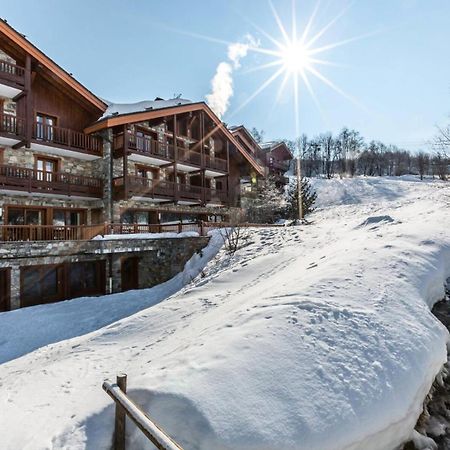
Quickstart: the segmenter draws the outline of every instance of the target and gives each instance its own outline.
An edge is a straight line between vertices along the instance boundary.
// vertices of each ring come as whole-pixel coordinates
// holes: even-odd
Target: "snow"
[[[109,103],[107,108],[104,114],[99,120],[104,119],[113,115],[117,115],[128,114],[138,112],[143,112],[151,110],[155,110],[172,107],[193,103],[189,100],[180,98],[175,98],[167,100],[160,99],[150,100],[146,100],[134,103]]]
[[[135,239],[160,239],[175,238],[198,237],[200,233],[193,231],[186,231],[179,233],[172,232],[152,233],[138,233],[122,234],[100,235],[95,236],[92,240],[112,240]]]
[[[180,280],[152,301],[156,289],[94,299],[82,299],[0,315],[0,356],[5,363],[0,366],[0,438],[3,449],[109,449],[113,427],[114,407],[100,386],[103,380],[123,371],[128,374],[129,395],[178,442],[188,450],[282,450],[393,449],[409,438],[422,439],[412,431],[432,382],[446,360],[447,329],[430,313],[430,305],[444,297],[444,281],[450,274],[450,185],[429,181],[421,183],[407,179],[354,179],[315,182],[321,208],[310,216],[311,225],[252,229],[247,232],[245,245],[232,256],[224,250],[210,252],[211,261],[201,270],[204,261],[193,264],[200,275],[187,285]],[[127,427],[129,449],[150,448],[132,425]],[[45,342],[45,326],[59,328],[59,336]],[[123,308],[123,314],[105,324],[103,316],[115,315],[116,308]],[[84,320],[92,313],[98,322],[84,330]],[[16,322],[21,313],[28,316],[20,323]],[[21,342],[28,339],[28,350]]]

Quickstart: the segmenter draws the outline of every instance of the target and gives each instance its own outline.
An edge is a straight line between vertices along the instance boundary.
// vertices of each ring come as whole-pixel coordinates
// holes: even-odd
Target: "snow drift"
[[[430,314],[430,305],[444,296],[444,281],[450,274],[450,189],[446,184],[385,180],[385,196],[372,195],[379,181],[364,180],[369,192],[359,191],[357,196],[340,195],[343,205],[319,210],[312,217],[312,226],[251,230],[247,244],[232,257],[222,250],[203,271],[203,275],[165,301],[88,334],[43,347],[0,366],[0,448],[11,449],[106,449],[110,445],[113,425],[113,405],[100,386],[103,379],[124,371],[128,374],[130,395],[187,450],[272,450],[393,449],[410,437],[431,383],[446,359],[447,330]],[[131,425],[128,429],[130,448],[151,448]],[[335,180],[317,189],[324,202],[341,183]],[[64,322],[63,316],[58,319],[67,328],[77,329],[77,321]],[[32,335],[35,325],[31,316],[26,331]],[[4,321],[14,320],[14,314],[6,313]],[[0,329],[0,341],[6,338]],[[90,306],[80,303],[81,310]]]

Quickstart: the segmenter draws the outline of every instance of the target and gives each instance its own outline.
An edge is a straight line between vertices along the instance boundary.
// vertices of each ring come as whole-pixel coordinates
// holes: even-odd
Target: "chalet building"
[[[205,103],[180,99],[147,101],[129,105],[109,104],[91,92],[4,21],[0,19],[0,311],[87,295],[96,295],[150,286],[171,276],[205,242],[177,239],[162,245],[156,242],[126,239],[110,241],[91,239],[98,235],[136,232],[170,231],[200,220],[223,220],[240,212],[240,178],[252,173],[264,174],[263,169]]]
[[[241,189],[244,191],[251,191],[252,187],[256,185],[258,179],[270,176],[274,178],[277,184],[281,187],[288,183],[288,179],[284,174],[289,170],[293,157],[292,153],[285,143],[282,141],[262,143],[258,143],[247,129],[243,125],[230,127],[230,131],[242,147],[253,159],[262,170],[258,171],[252,169],[248,177],[241,177]]]
[[[274,141],[260,144],[261,148],[266,155],[266,164],[268,172],[268,175],[273,176],[279,185],[284,185],[288,183],[288,179],[285,175],[286,173],[291,167],[294,157],[291,151],[284,141]]]

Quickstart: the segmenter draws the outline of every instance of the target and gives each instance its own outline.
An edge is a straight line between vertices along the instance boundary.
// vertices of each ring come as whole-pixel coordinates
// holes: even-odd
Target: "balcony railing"
[[[209,232],[214,229],[237,226],[226,222],[201,222],[165,224],[109,223],[94,225],[67,226],[43,225],[0,225],[0,241],[7,242],[48,241],[90,240],[97,236],[120,235],[124,235],[123,239],[127,239],[126,234],[136,234],[159,233],[169,232],[178,233],[190,231],[198,232],[199,236],[207,236]],[[252,227],[256,228],[284,226],[283,225],[265,224],[240,223],[239,227]]]
[[[204,199],[208,202],[212,200],[224,203],[228,202],[228,192],[223,190],[214,189],[193,185],[179,183],[163,180],[157,180],[136,176],[128,176],[126,181],[127,189],[127,193],[133,196],[139,196],[153,198],[165,198],[169,201],[174,200],[176,193],[180,200],[192,200],[201,201]],[[124,177],[118,177],[112,181],[117,198],[124,194]]]
[[[63,225],[59,226],[51,225],[0,225],[0,241],[55,241],[78,240],[88,240],[100,234],[104,234],[105,228],[105,224],[88,226],[84,225],[76,226],[69,226]]]
[[[214,169],[219,170],[225,172],[227,171],[227,161],[223,159],[214,156],[214,157],[208,155],[204,155],[204,164],[206,168]]]
[[[103,184],[100,179],[67,173],[57,172],[52,172],[7,165],[0,165],[0,188],[29,192],[48,193],[72,196],[103,198]]]
[[[35,122],[33,124],[32,136],[33,142],[48,145],[55,147],[61,147],[77,151],[93,154],[98,156],[102,156],[102,141],[100,138],[69,129],[41,123]],[[21,140],[25,138],[26,130],[26,119],[4,113],[0,113],[0,134],[11,136]]]
[[[21,118],[8,114],[0,113],[0,133],[6,135],[10,135],[17,138],[23,138],[25,134],[25,120]]]
[[[160,158],[173,162],[175,161],[175,148],[173,144],[161,143],[152,137],[129,131],[127,135],[127,146],[128,150],[138,154]],[[179,145],[177,148],[177,161],[181,163],[187,163],[199,167],[203,167],[227,172],[228,165],[227,160],[214,156],[204,155],[202,160],[202,154],[197,150],[189,149]],[[116,156],[121,155],[125,147],[124,136],[123,132],[114,135],[113,148]]]
[[[37,143],[43,143],[58,147],[63,147],[100,156],[102,153],[102,140],[98,137],[85,134],[81,132],[42,123],[34,122],[32,138]]]
[[[6,81],[8,85],[16,85],[19,87],[23,87],[25,82],[25,70],[24,68],[13,63],[7,62],[9,61],[0,60],[0,81]]]
[[[288,160],[276,160],[272,159],[274,160],[269,160],[269,166],[271,169],[282,170],[280,171],[285,171],[289,170],[290,161]]]

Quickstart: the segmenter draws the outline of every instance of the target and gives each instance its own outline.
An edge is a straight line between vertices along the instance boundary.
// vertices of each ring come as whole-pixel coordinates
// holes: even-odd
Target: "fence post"
[[[124,409],[116,401],[115,418],[114,446],[114,450],[125,450],[125,445],[126,413]],[[126,393],[127,383],[127,374],[119,374],[116,379],[116,383],[123,393]]]

